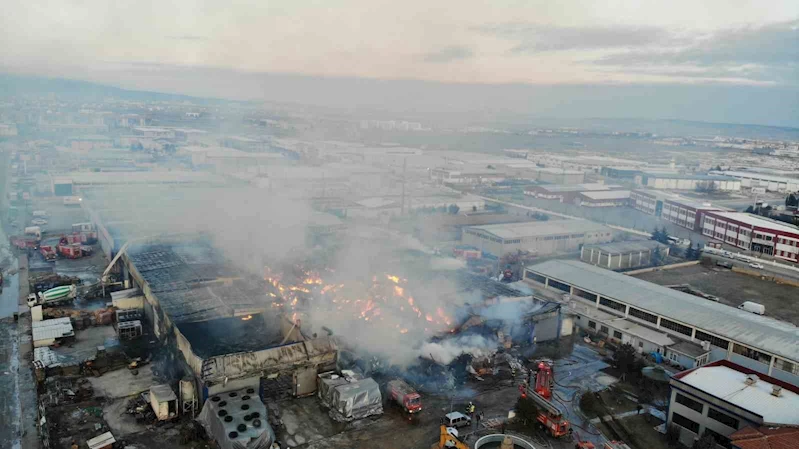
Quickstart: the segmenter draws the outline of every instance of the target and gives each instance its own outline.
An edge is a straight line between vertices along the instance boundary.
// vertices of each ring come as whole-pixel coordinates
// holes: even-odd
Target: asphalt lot
[[[765,305],[767,316],[799,325],[799,288],[752,276],[716,266],[707,267],[700,264],[671,270],[656,271],[635,275],[635,277],[661,285],[689,284],[694,288],[703,292],[718,296],[723,304],[736,307],[745,301],[752,301]],[[704,301],[705,299],[697,297],[697,301]]]
[[[753,268],[749,266],[751,262],[729,258],[714,254],[704,252],[702,257],[707,257],[714,261],[723,261],[732,263],[736,267],[759,272],[767,276],[774,276],[786,279],[786,280],[799,282],[799,271],[792,270],[788,268],[784,268],[772,265],[768,263],[761,263],[764,267],[760,269]]]

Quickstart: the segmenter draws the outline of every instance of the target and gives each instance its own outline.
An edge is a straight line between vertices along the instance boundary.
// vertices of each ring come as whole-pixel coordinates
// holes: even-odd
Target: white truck
[[[750,301],[746,301],[737,307],[739,309],[760,315],[765,315],[765,306],[761,304]]]
[[[47,306],[58,305],[70,302],[76,298],[77,294],[77,285],[71,285],[56,287],[43,292],[33,293],[29,294],[27,300],[27,305],[32,308],[38,305]]]

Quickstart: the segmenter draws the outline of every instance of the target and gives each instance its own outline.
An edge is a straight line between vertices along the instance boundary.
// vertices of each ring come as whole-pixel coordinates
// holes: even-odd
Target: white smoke
[[[488,338],[478,335],[463,335],[437,342],[428,342],[422,345],[419,351],[420,357],[434,360],[435,362],[446,365],[449,364],[458,357],[464,354],[469,354],[476,358],[491,355],[497,351],[499,344],[498,340],[494,338]]]

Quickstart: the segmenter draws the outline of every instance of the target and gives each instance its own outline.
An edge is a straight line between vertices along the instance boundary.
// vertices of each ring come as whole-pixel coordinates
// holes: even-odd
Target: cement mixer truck
[[[33,293],[30,294],[27,299],[27,305],[32,308],[38,305],[47,306],[51,306],[58,305],[70,302],[76,298],[77,294],[77,286],[73,284],[53,288],[43,292]]]

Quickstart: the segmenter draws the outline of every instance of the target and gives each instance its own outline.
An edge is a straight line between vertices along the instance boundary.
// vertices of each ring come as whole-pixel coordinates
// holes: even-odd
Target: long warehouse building
[[[597,223],[585,220],[558,220],[477,226],[466,228],[463,234],[463,242],[498,257],[518,250],[534,252],[539,255],[544,255],[562,252],[579,251],[582,244],[592,244],[607,243],[613,240],[616,233],[613,229]]]
[[[553,260],[527,267],[524,272],[524,279],[533,286],[551,289],[566,293],[575,303],[657,331],[673,339],[708,345],[711,352],[705,363],[723,359],[799,386],[799,328],[788,323],[757,315],[638,279],[581,262],[568,260]]]

